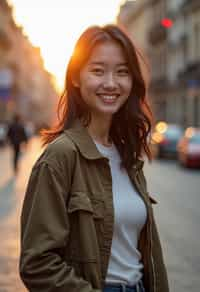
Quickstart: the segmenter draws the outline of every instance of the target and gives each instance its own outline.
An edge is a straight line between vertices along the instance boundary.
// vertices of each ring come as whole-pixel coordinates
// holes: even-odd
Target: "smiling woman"
[[[29,181],[23,206],[21,221],[21,246],[20,269],[21,277],[29,291],[90,292],[169,292],[168,285],[159,238],[154,219],[152,205],[155,201],[149,195],[142,167],[144,154],[150,158],[148,139],[151,128],[151,112],[148,102],[146,85],[141,70],[136,49],[129,37],[119,26],[112,25],[90,27],[83,32],[77,41],[66,71],[64,91],[59,103],[60,117],[59,124],[43,132],[44,143],[48,145],[34,166]]]
[[[100,0],[102,1],[94,0],[86,0],[82,1],[76,0],[70,1],[62,0],[56,1],[42,0],[8,0],[14,7],[14,16],[17,22],[24,27],[24,31],[29,37],[33,44],[40,47],[43,56],[46,69],[51,72],[56,76],[57,82],[59,87],[63,86],[65,67],[72,52],[75,41],[82,30],[92,24],[102,24],[115,21],[115,18],[119,8],[120,0]]]

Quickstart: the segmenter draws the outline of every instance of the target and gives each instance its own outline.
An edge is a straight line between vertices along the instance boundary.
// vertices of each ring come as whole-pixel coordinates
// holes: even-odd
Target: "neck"
[[[106,146],[110,146],[111,144],[111,140],[109,136],[110,128],[112,119],[110,117],[102,120],[102,119],[103,118],[99,119],[98,116],[93,117],[92,115],[90,124],[88,126],[88,131],[91,137],[96,141]]]

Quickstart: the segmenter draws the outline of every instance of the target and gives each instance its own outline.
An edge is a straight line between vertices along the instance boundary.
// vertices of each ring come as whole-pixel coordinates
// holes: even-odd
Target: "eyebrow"
[[[103,65],[106,63],[102,62],[93,62],[89,63],[89,65]],[[128,64],[126,61],[125,63],[120,63],[116,65],[118,66],[127,66],[128,68]]]

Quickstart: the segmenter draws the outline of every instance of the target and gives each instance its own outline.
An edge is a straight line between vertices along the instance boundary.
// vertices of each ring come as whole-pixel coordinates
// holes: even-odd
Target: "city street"
[[[200,286],[200,255],[199,251],[200,243],[200,227],[199,229],[200,215],[199,209],[200,203],[200,171],[189,170],[181,168],[175,161],[155,161],[151,166],[147,165],[145,171],[148,181],[150,194],[157,200],[158,204],[154,206],[155,214],[160,234],[169,275],[170,287],[170,292],[199,292]]]
[[[200,243],[200,227],[199,229],[200,215],[199,209],[200,203],[200,171],[189,170],[181,168],[175,161],[156,161],[149,165],[145,165],[145,172],[148,180],[149,192],[159,203],[154,206],[155,214],[159,229],[169,276],[170,286],[170,292],[199,292],[200,282],[200,255],[199,251]],[[38,139],[32,139],[27,148],[22,155],[19,174],[14,179],[11,167],[11,153],[8,148],[0,149],[0,228],[1,232],[0,253],[0,292],[13,292],[17,291],[22,292],[26,291],[19,279],[18,272],[19,244],[19,220],[25,187],[29,176],[31,167],[41,151]]]
[[[13,176],[13,172],[11,166],[11,152],[9,148],[4,149],[0,148],[0,228],[1,232],[0,251],[0,292],[23,292],[27,291],[24,287],[19,278],[18,273],[19,245],[19,225],[21,208],[24,195],[25,188],[31,168],[31,167],[38,156],[40,151],[38,140],[34,139],[29,143],[26,153],[22,154],[20,165],[20,170],[16,178]]]

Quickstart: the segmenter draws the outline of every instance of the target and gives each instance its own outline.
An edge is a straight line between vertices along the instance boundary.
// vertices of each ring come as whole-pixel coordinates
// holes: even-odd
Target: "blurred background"
[[[199,209],[200,205],[200,0],[138,0],[134,1],[104,0],[67,1],[63,0],[52,1],[42,0],[0,0],[0,228],[1,232],[0,255],[0,292],[26,291],[18,276],[19,243],[20,232],[19,228],[20,213],[27,181],[33,164],[42,151],[41,142],[38,134],[40,129],[51,125],[56,119],[56,106],[64,84],[65,70],[76,39],[87,26],[96,24],[117,23],[125,27],[144,58],[141,65],[149,86],[149,95],[155,118],[150,143],[154,159],[152,163],[146,163],[145,170],[151,196],[159,202],[154,208],[157,222],[161,237],[169,278],[171,292],[200,292],[200,286],[200,231],[199,227],[200,217]],[[13,169],[13,147],[8,135],[9,126],[16,114],[20,116],[20,122],[25,132],[17,169]]]

